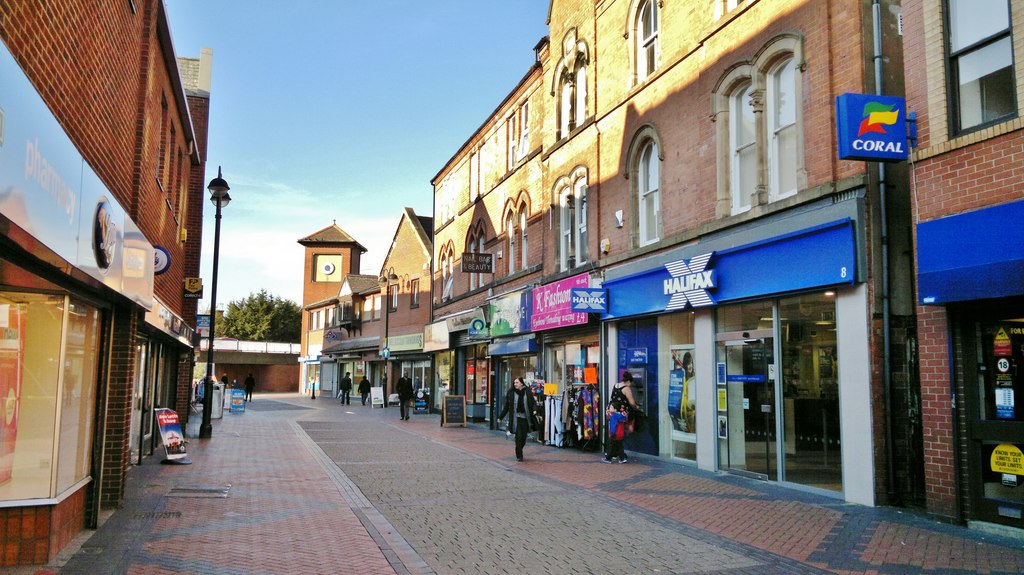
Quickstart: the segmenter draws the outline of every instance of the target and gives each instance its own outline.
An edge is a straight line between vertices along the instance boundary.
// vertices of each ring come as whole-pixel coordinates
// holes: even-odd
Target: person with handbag
[[[643,414],[637,405],[633,388],[634,381],[631,372],[624,371],[621,380],[613,387],[608,405],[613,406],[615,411],[621,411],[626,418],[625,427],[627,434],[638,429],[642,424],[641,418]],[[616,460],[620,463],[627,463],[628,459],[619,445],[621,453],[614,453],[610,452],[605,456],[605,461]]]
[[[509,419],[507,429],[515,434],[515,453],[518,461],[524,461],[523,450],[526,443],[528,432],[537,431],[539,427],[535,419],[535,415],[537,408],[537,402],[532,392],[526,386],[522,378],[518,377],[513,380],[513,385],[506,394],[503,408],[495,420],[500,421],[507,415]]]

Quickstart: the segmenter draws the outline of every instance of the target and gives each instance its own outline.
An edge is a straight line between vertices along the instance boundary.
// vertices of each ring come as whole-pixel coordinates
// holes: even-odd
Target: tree
[[[246,341],[299,343],[301,334],[301,310],[297,303],[268,294],[264,289],[241,300],[234,300],[230,302],[224,316],[218,318],[215,325],[216,337],[228,337]]]

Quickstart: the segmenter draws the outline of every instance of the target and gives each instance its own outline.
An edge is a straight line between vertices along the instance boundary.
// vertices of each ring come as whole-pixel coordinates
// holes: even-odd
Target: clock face
[[[325,275],[329,275],[333,274],[336,268],[335,264],[331,262],[324,262],[321,267],[322,271]]]

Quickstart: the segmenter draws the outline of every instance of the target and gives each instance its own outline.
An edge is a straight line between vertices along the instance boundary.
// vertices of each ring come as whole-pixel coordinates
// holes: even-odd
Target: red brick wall
[[[229,383],[237,380],[243,386],[247,374],[252,373],[256,383],[254,393],[295,393],[299,387],[300,367],[297,362],[292,364],[272,365],[221,364],[222,370],[217,375],[218,381],[222,374],[227,373]]]
[[[86,488],[83,488],[54,505],[27,507],[14,507],[0,508],[0,566],[6,567],[18,565],[49,563],[84,527]]]

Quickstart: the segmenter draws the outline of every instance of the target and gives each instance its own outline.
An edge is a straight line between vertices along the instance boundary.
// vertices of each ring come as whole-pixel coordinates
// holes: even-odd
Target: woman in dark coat
[[[513,381],[513,386],[506,395],[503,409],[497,417],[498,422],[508,414],[509,418],[507,429],[515,433],[515,453],[518,461],[523,461],[523,451],[528,433],[537,429],[537,425],[534,415],[537,409],[537,403],[532,393],[525,385],[522,379],[517,377]]]

